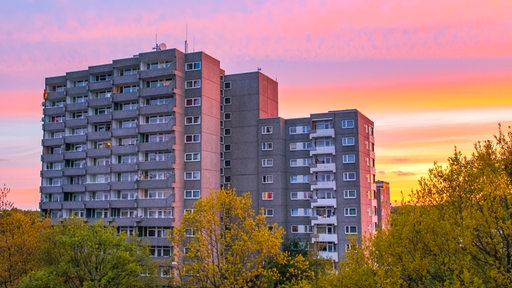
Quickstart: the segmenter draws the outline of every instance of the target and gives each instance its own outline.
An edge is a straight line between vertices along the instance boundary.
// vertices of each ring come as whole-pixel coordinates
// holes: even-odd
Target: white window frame
[[[261,129],[261,134],[272,134],[273,132],[273,126],[267,125],[266,126],[262,126]]]
[[[263,215],[267,217],[273,217],[274,215],[274,209],[272,208],[263,208]]]
[[[193,98],[186,98],[185,101],[185,107],[190,107],[201,106],[201,99],[200,97],[197,97]]]
[[[262,183],[267,184],[273,183],[273,175],[263,175],[262,178]]]
[[[354,146],[355,144],[355,137],[343,137],[342,140],[342,146]]]
[[[344,154],[342,157],[343,164],[344,163],[354,163],[356,162],[355,158],[356,158],[355,154]]]
[[[348,207],[350,208],[344,208],[344,216],[354,217],[357,216],[357,208],[353,207]]]
[[[273,200],[273,192],[262,192],[262,200]]]
[[[185,71],[192,71],[201,70],[201,62],[189,62],[185,64]]]
[[[272,167],[273,165],[273,159],[271,158],[265,158],[267,159],[262,159],[262,164],[261,162],[262,167]]]
[[[185,118],[185,125],[191,125],[200,124],[201,122],[201,116],[188,116],[186,117]]]
[[[190,89],[201,88],[201,79],[196,79],[194,80],[189,80],[185,81],[185,89]]]
[[[356,181],[357,179],[357,173],[355,172],[343,172],[343,181]]]
[[[199,143],[201,142],[201,138],[200,136],[202,135],[198,134],[186,134],[185,137],[185,143]],[[191,138],[190,140],[186,139],[190,137]]]
[[[358,234],[357,230],[358,227],[354,225],[348,225],[346,226],[345,227],[345,234]]]
[[[199,199],[201,195],[201,191],[199,190],[184,190],[184,199]]]
[[[184,180],[200,180],[200,171],[185,171],[184,174]]]
[[[263,142],[262,141],[261,146],[262,151],[269,151],[273,150],[273,142]]]
[[[352,189],[350,190],[344,190],[344,198],[346,199],[350,199],[357,198],[357,190]]]
[[[224,82],[224,90],[228,90],[232,88],[231,81],[226,81],[228,82]]]
[[[200,152],[193,152],[189,153],[185,153],[184,157],[184,161],[187,162],[191,162],[200,161]]]
[[[355,121],[352,119],[344,119],[346,120],[342,120],[341,123],[342,128],[354,128],[355,126]]]
[[[224,105],[231,105],[232,103],[232,98],[230,97],[225,97],[223,101]],[[223,90],[220,91],[223,93]]]

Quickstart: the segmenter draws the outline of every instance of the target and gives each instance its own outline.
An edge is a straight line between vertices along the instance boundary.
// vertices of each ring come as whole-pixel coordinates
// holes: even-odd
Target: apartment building
[[[294,237],[315,245],[323,256],[337,260],[348,247],[347,235],[372,233],[378,226],[375,174],[373,122],[356,110],[345,110],[314,114],[307,118],[285,119],[278,117],[278,83],[260,72],[226,74],[220,66],[220,61],[203,52],[184,53],[176,49],[155,50],[123,59],[54,77],[46,77],[43,116],[41,191],[40,210],[55,222],[62,218],[81,217],[93,222],[100,219],[117,226],[119,230],[137,234],[148,239],[154,257],[165,259],[172,253],[165,235],[199,199],[222,185],[229,185],[240,192],[251,191],[255,209],[262,210],[270,221],[285,227],[288,237]]]

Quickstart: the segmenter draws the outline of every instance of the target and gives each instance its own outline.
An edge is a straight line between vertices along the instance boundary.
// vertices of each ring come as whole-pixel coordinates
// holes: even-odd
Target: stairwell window
[[[262,178],[262,183],[269,184],[269,183],[273,183],[273,175],[263,175]]]
[[[201,104],[201,98],[197,97],[195,98],[191,98],[185,99],[185,106],[187,107],[200,106]]]
[[[184,174],[184,180],[200,180],[200,171],[186,171]]]
[[[201,80],[199,79],[195,80],[189,80],[185,82],[185,89],[201,88]]]
[[[343,172],[343,180],[346,181],[355,181],[356,179],[356,172]]]
[[[262,167],[272,167],[273,165],[273,159],[262,159]]]
[[[188,134],[190,135],[185,135],[185,143],[199,143],[200,141],[200,134]]]
[[[350,146],[355,145],[355,138],[353,137],[343,137],[342,140],[342,145],[345,146]]]
[[[344,211],[344,216],[357,216],[357,208],[345,208]]]
[[[273,200],[273,192],[262,192],[262,200]]]
[[[188,62],[190,63],[186,63],[185,67],[185,71],[190,71],[201,70],[201,62]]]
[[[357,226],[345,226],[345,234],[357,234]]]
[[[274,210],[271,208],[263,208],[263,215],[267,217],[273,217],[274,215]]]
[[[273,127],[271,126],[262,126],[261,129],[261,133],[264,134],[272,134],[273,130]]]
[[[273,150],[273,143],[271,142],[263,142],[261,146],[261,148],[264,152],[265,151]]]
[[[199,199],[201,194],[200,191],[201,190],[185,190],[184,193],[184,199]]]
[[[344,190],[344,198],[356,198],[357,194],[356,190]]]

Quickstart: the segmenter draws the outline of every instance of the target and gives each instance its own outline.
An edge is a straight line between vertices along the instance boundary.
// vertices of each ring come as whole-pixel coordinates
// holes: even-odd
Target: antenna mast
[[[186,24],[186,31],[185,46],[185,53],[188,53],[188,24]]]

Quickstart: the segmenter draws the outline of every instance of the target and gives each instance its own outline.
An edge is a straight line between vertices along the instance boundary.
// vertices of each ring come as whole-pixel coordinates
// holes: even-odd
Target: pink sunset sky
[[[341,109],[357,109],[375,121],[378,180],[390,181],[393,202],[417,187],[417,180],[426,174],[435,161],[444,163],[456,146],[466,154],[471,152],[474,141],[492,138],[498,131],[498,123],[505,127],[512,125],[512,0],[421,1],[410,0],[364,1],[220,1],[64,1],[40,1],[20,0],[1,3],[0,14],[0,183],[11,187],[10,199],[21,209],[36,209],[39,201],[42,99],[45,77],[54,76],[100,64],[110,63],[112,59],[127,58],[153,47],[157,32],[159,42],[183,50],[187,25],[189,48],[194,51],[204,51],[221,61],[221,66],[229,73],[254,71],[260,66],[263,73],[278,80],[280,99],[279,114],[283,118],[304,117],[312,113]]]

